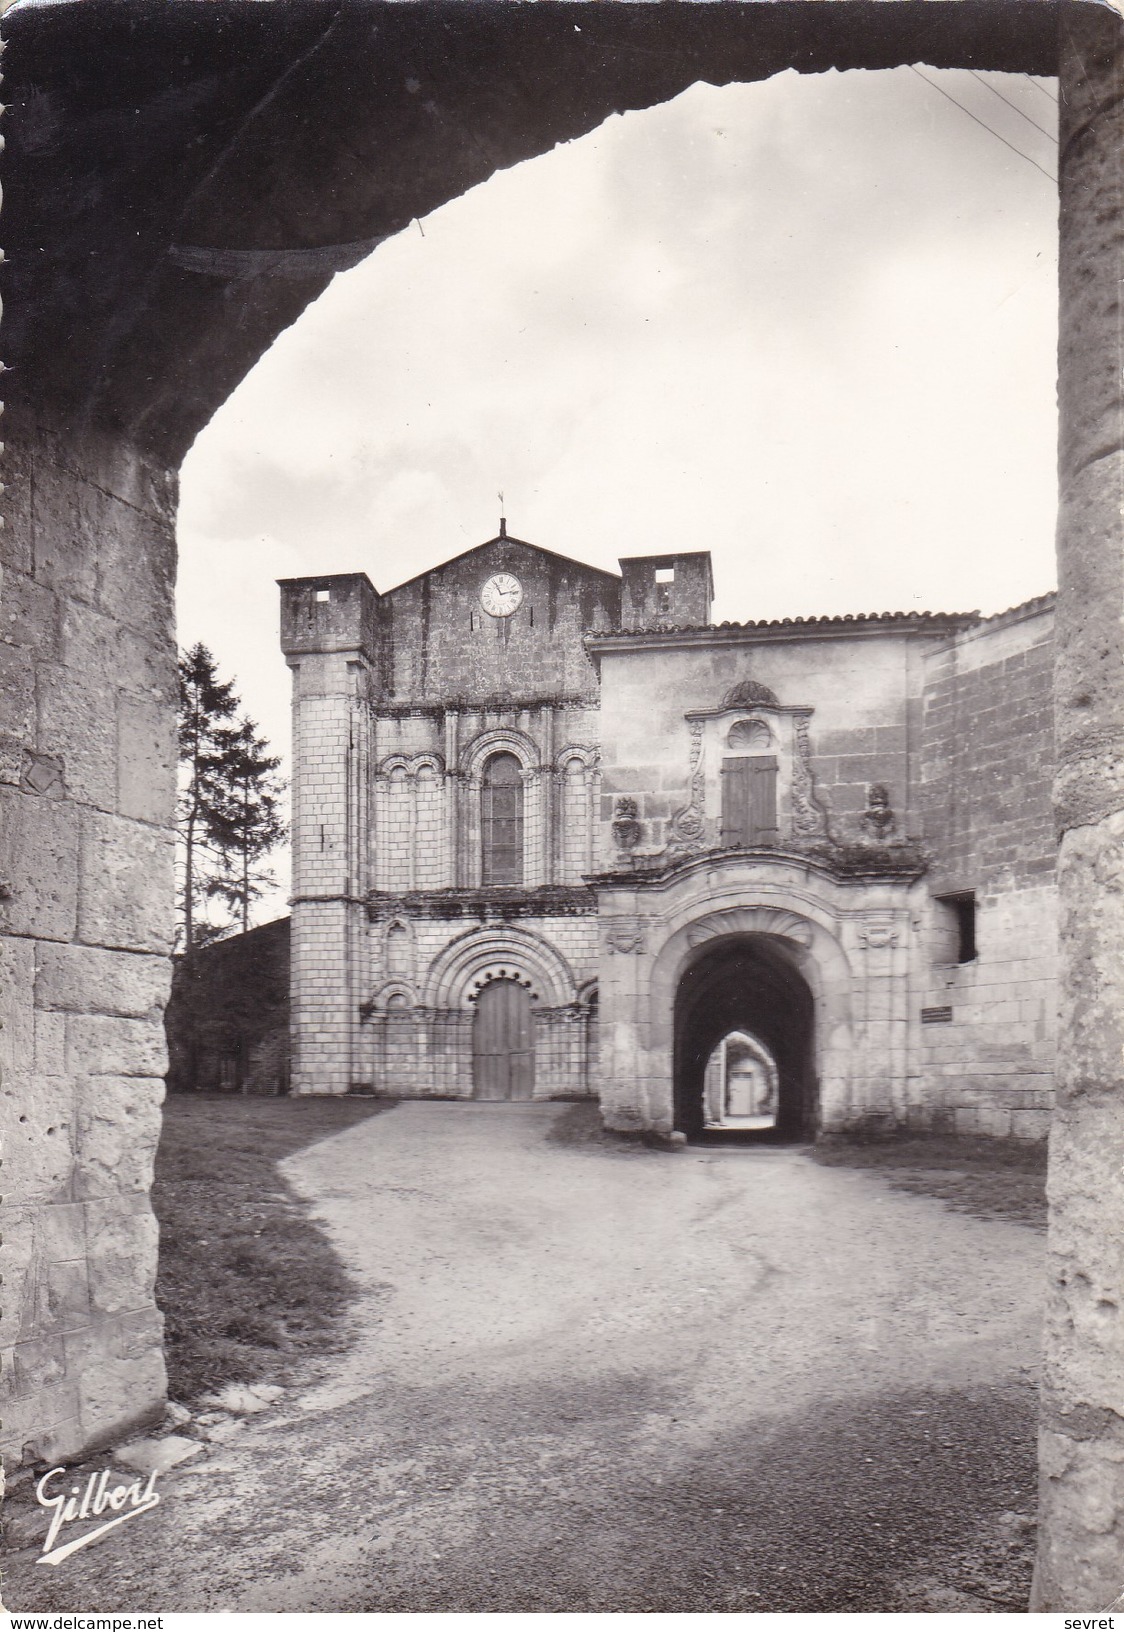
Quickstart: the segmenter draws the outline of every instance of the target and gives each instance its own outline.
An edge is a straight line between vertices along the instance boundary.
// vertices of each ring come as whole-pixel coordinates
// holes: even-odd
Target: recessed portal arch
[[[743,1136],[794,1139],[811,1137],[815,1129],[817,1102],[814,1048],[815,1004],[811,988],[785,948],[782,938],[765,934],[730,935],[707,943],[681,974],[675,998],[674,1073],[675,1126],[690,1137],[700,1137],[706,1128],[705,1081],[708,1064],[717,1046],[730,1036],[748,1035],[775,1064],[777,1076],[776,1113],[772,1127],[743,1131]]]

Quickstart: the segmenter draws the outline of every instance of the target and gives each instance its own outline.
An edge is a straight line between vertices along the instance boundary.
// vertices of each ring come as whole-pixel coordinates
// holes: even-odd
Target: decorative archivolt
[[[441,756],[433,752],[425,751],[411,756],[401,753],[396,753],[388,756],[379,763],[376,774],[380,778],[389,780],[399,774],[406,779],[416,779],[422,770],[431,770],[436,778],[444,774],[444,762]]]
[[[541,938],[514,926],[470,930],[446,946],[434,960],[424,984],[423,998],[428,1007],[443,1009],[463,1008],[470,1005],[478,988],[473,983],[488,978],[510,978],[529,983],[546,1007],[561,1007],[576,1001],[576,986],[572,972],[561,954]]]
[[[597,747],[585,745],[573,744],[565,747],[556,755],[555,768],[564,774],[576,764],[587,770],[595,768],[599,765],[599,751]]]
[[[778,936],[805,948],[810,947],[812,940],[812,927],[808,921],[797,914],[788,910],[760,906],[729,909],[704,915],[689,926],[685,935],[690,947],[696,947],[716,937],[744,933],[762,933]]]
[[[532,1000],[539,1001],[541,996],[534,978],[522,972],[522,959],[500,959],[488,964],[473,975],[466,992],[466,1001],[471,1004],[476,1002],[482,990],[488,985],[499,980],[514,982],[528,991]]]
[[[484,763],[496,753],[510,752],[519,760],[525,772],[540,769],[540,757],[538,747],[530,736],[514,727],[499,727],[483,732],[468,743],[462,751],[460,768],[465,775],[474,780],[480,777]]]
[[[411,982],[391,979],[384,982],[374,990],[370,1003],[364,1006],[367,1013],[412,1009],[417,1006],[417,990]]]

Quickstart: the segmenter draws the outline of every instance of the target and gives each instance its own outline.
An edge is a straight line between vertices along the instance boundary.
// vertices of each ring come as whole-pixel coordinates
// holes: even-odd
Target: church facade
[[[599,1099],[606,1125],[623,1131],[754,1132],[793,1137],[904,1126],[1026,1138],[1044,1137],[1050,1114],[1056,976],[1051,781],[1052,600],[1046,597],[1000,616],[897,614],[712,625],[711,562],[706,551],[624,559],[615,575],[501,535],[382,595],[363,573],[282,582],[282,645],[293,675],[292,1083],[294,1092],[484,1099]]]

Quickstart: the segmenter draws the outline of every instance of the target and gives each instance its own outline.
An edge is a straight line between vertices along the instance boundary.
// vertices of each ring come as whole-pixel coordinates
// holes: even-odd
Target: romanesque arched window
[[[523,880],[523,783],[521,762],[510,752],[501,752],[488,759],[483,769],[481,819],[482,857],[482,882],[485,886],[521,884]]]

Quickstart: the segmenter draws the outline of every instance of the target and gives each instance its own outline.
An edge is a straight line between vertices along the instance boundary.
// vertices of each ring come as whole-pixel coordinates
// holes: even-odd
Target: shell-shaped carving
[[[727,735],[727,745],[731,750],[751,752],[768,750],[773,744],[773,736],[767,724],[760,720],[739,720],[734,723]]]
[[[788,910],[766,907],[742,907],[707,914],[689,927],[687,934],[688,943],[694,948],[715,937],[745,933],[768,934],[781,937],[804,948],[811,946],[812,930],[807,920]]]

